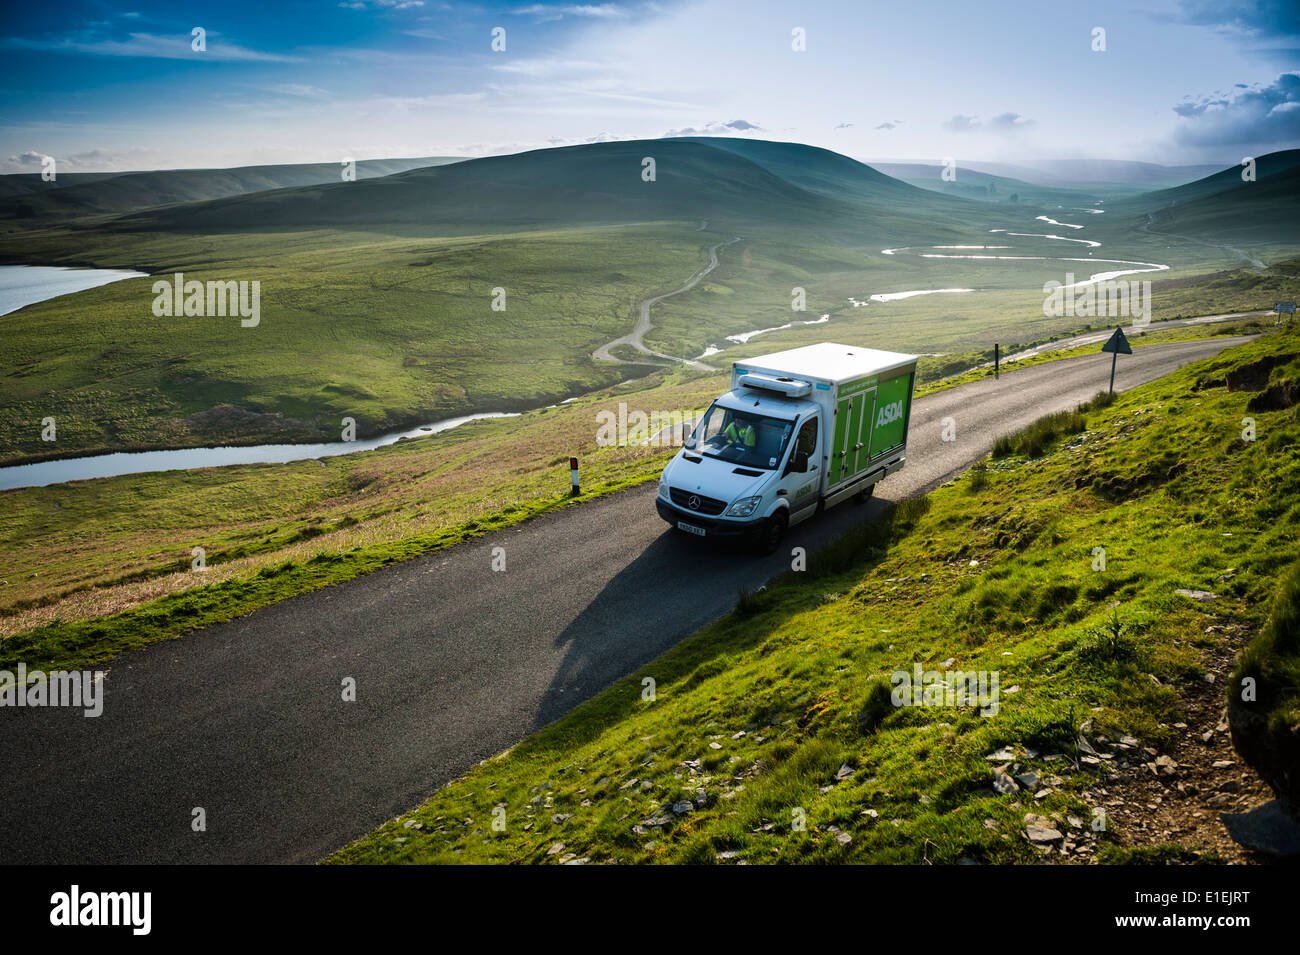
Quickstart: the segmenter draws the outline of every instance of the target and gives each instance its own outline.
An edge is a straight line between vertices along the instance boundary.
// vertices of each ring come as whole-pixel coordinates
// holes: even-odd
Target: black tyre
[[[780,546],[788,526],[788,515],[782,510],[777,512],[766,522],[759,535],[758,544],[758,552],[763,555],[769,555],[775,552]]]
[[[853,499],[856,504],[864,504],[872,498],[874,490],[874,483],[869,485],[864,489],[855,494]]]

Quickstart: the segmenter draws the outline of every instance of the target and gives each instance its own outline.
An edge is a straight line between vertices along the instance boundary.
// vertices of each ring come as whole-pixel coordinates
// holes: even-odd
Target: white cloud
[[[512,11],[514,14],[532,16],[539,22],[547,22],[560,20],[566,17],[575,17],[597,19],[615,19],[625,17],[627,12],[613,4],[534,4]]]
[[[1198,147],[1233,146],[1244,148],[1294,148],[1300,140],[1300,72],[1287,72],[1279,75],[1272,83],[1254,86],[1183,102],[1173,108],[1180,119],[1174,136],[1179,143]]]
[[[741,119],[728,122],[713,121],[705,124],[699,128],[690,127],[678,129],[671,129],[664,133],[661,138],[712,136],[724,136],[742,134],[754,131],[762,131],[762,127]]]
[[[205,59],[227,61],[299,62],[297,57],[254,50],[221,40],[220,35],[210,32],[206,36],[207,50],[199,52],[192,49],[190,35],[162,35],[132,32],[125,41],[84,34],[60,38],[5,38],[0,45],[8,48],[37,50],[54,53],[79,53],[92,55],[171,59]]]

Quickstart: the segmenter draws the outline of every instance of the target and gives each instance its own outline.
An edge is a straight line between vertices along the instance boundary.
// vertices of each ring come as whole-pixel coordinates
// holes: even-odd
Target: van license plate
[[[681,530],[698,536],[706,536],[706,530],[683,521],[679,521],[676,526]]]

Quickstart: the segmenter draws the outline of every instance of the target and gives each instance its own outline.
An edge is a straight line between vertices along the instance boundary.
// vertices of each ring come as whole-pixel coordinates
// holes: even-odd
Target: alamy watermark
[[[1051,280],[1043,284],[1043,292],[1046,296],[1043,309],[1044,317],[1113,317],[1126,316],[1136,319],[1134,324],[1145,325],[1151,321],[1151,282],[1110,280],[1094,282],[1076,282],[1074,273],[1067,273],[1065,283]]]
[[[595,440],[598,447],[619,447],[633,445],[656,447],[679,447],[692,432],[694,423],[702,415],[702,411],[696,410],[653,411],[629,410],[626,402],[619,402],[617,414],[612,410],[601,410],[596,415],[597,431]]]
[[[189,317],[212,317],[239,316],[241,327],[254,328],[260,323],[260,281],[235,280],[201,282],[196,280],[185,281],[182,273],[176,272],[172,281],[160,280],[153,283],[152,290],[155,297],[151,306],[154,317],[184,316]]]
[[[980,707],[980,715],[986,717],[996,716],[1000,705],[999,671],[966,671],[924,670],[920,663],[915,663],[912,671],[898,670],[891,675],[890,681],[893,686],[891,700],[896,707],[911,706]]]
[[[53,671],[48,673],[38,670],[28,671],[25,663],[18,663],[16,674],[8,670],[0,670],[0,707],[62,707],[83,708],[85,718],[99,717],[103,712],[102,680],[104,671]]]

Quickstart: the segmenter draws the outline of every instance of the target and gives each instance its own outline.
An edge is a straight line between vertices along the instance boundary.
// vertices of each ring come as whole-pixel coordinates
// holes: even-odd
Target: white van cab
[[[865,501],[878,481],[904,466],[917,356],[825,342],[733,363],[731,389],[713,402],[661,476],[656,504],[660,516],[682,532],[701,537],[735,537],[751,539],[764,554],[777,549],[787,528],[851,496]]]

